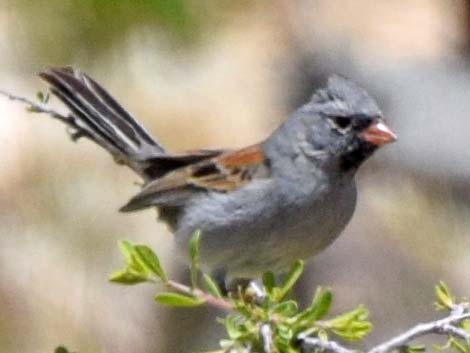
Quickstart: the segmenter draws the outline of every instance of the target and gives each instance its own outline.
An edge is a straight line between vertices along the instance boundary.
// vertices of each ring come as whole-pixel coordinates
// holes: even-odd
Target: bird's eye
[[[332,119],[335,125],[341,129],[344,129],[350,126],[351,125],[352,119],[347,117],[336,117]]]

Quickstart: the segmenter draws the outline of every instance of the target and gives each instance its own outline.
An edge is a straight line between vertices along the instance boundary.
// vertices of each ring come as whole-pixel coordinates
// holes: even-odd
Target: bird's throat
[[[347,152],[340,157],[340,167],[341,171],[346,172],[357,170],[364,161],[373,154],[377,147],[369,144],[364,143],[360,143],[357,147]]]

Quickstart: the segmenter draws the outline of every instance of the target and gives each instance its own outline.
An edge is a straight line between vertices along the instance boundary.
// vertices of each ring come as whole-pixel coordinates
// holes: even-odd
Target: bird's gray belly
[[[268,270],[278,273],[286,270],[296,259],[306,259],[318,253],[331,243],[340,233],[351,218],[355,206],[356,194],[354,183],[339,187],[325,186],[307,192],[316,196],[305,195],[306,190],[299,190],[299,195],[295,195],[296,191],[287,193],[280,192],[274,180],[261,180],[233,192],[225,194],[214,193],[202,196],[187,206],[177,228],[176,239],[180,249],[186,253],[189,236],[197,229],[201,229],[201,263],[205,271],[221,271],[230,277],[242,277],[253,278]]]

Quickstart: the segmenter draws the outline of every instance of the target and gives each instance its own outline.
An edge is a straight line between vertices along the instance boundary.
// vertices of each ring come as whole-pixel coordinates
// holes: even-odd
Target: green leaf
[[[32,106],[29,106],[24,109],[29,113],[41,113],[42,111],[36,107]]]
[[[209,275],[205,274],[203,274],[203,283],[205,291],[211,295],[215,297],[221,298],[222,296],[221,292],[218,286]]]
[[[323,289],[320,287],[318,288],[317,288],[316,292],[312,301],[312,305],[311,306],[315,308],[316,314],[315,312],[316,316],[315,320],[317,320],[323,318],[328,312],[330,308],[332,302],[333,296],[331,290],[327,289]]]
[[[327,341],[328,339],[328,335],[326,331],[322,329],[318,331],[318,337],[320,340]]]
[[[192,235],[189,244],[190,258],[192,262],[197,262],[199,259],[199,253],[200,237],[201,233],[200,230],[196,230]]]
[[[278,301],[280,301],[287,295],[298,280],[302,273],[304,268],[304,262],[301,260],[297,260],[287,275],[285,280],[283,284],[280,289],[280,290],[275,299]]]
[[[285,316],[286,317],[290,317],[294,316],[297,312],[298,310],[298,306],[296,302],[292,300],[288,300],[278,304],[274,306],[273,311],[274,313]]]
[[[131,265],[133,261],[133,249],[134,247],[132,243],[126,240],[120,240],[122,241],[118,241],[118,246],[121,253],[125,259],[127,265]]]
[[[463,343],[459,342],[459,341],[452,337],[449,340],[450,346],[456,350],[457,352],[462,353],[468,353],[468,351]]]
[[[340,328],[349,324],[354,321],[362,321],[368,318],[368,311],[361,305],[356,308],[348,312],[342,314],[330,320],[325,323],[328,327],[333,328]]]
[[[426,351],[426,346],[422,345],[410,345],[404,347],[404,351],[407,353],[421,353]]]
[[[193,307],[203,305],[204,301],[198,298],[191,297],[184,295],[176,293],[168,292],[164,292],[156,295],[155,297],[155,301],[160,304],[167,306],[174,307]]]
[[[164,282],[167,282],[167,277],[160,264],[158,256],[148,247],[144,245],[136,245],[134,248],[135,253],[140,261],[144,267],[154,274]]]
[[[306,310],[299,315],[298,321],[305,321],[309,324],[324,317],[328,312],[330,308],[332,301],[332,292],[328,289],[324,289],[319,286],[316,290],[312,303]]]
[[[358,340],[362,339],[365,335],[369,333],[372,328],[372,324],[367,320],[368,316],[368,311],[362,306],[360,306],[355,309],[349,312],[345,313],[325,322],[324,321],[324,326],[331,329],[336,335],[344,339],[352,341]]]
[[[273,273],[274,272],[269,271],[264,273],[263,272],[262,282],[265,289],[268,294],[271,294],[276,284],[275,277]]]
[[[148,281],[148,276],[139,272],[132,271],[131,269],[125,269],[123,270],[119,270],[115,272],[110,276],[109,280],[112,282],[121,284],[132,285]]]
[[[43,93],[42,91],[38,91],[36,94],[36,96],[37,100],[41,103],[46,104],[48,103],[50,96],[49,92]]]
[[[460,323],[460,327],[466,331],[470,332],[470,319],[466,319],[468,320],[465,320]]]
[[[224,349],[224,352],[227,352],[227,349],[231,349],[234,344],[234,340],[222,339],[219,341],[219,345]]]
[[[119,272],[112,275],[112,279],[114,282],[125,283],[123,282],[119,282],[122,276],[122,281],[126,281],[127,284],[134,283],[138,283],[143,281],[149,279],[149,274],[153,274],[155,275],[164,282],[168,281],[166,275],[162,268],[158,257],[148,246],[142,245],[135,245],[128,241],[124,240],[118,242],[119,249],[124,258],[127,265],[127,269]]]
[[[58,346],[54,351],[54,353],[70,353],[68,349],[66,347],[62,346]]]
[[[353,341],[361,340],[370,332],[372,328],[372,324],[369,322],[356,322],[351,324],[340,329],[334,329],[331,331],[338,336],[346,340]]]
[[[44,98],[44,93],[42,91],[38,91],[36,94],[36,98],[41,102],[43,102]]]
[[[291,325],[287,325],[280,323],[276,325],[276,327],[277,335],[282,339],[290,342],[294,336],[294,332],[290,326]]]
[[[455,298],[452,296],[450,291],[446,284],[442,281],[440,281],[438,285],[437,284],[435,288],[435,292],[437,299],[437,303],[436,301],[435,305],[438,310],[442,310],[446,309],[451,310],[453,307],[455,302]]]
[[[228,337],[232,340],[235,340],[241,337],[243,333],[242,333],[240,329],[240,325],[243,321],[240,316],[236,315],[228,315],[223,321]]]
[[[199,254],[200,238],[201,232],[197,229],[192,235],[189,244],[189,253],[191,262],[190,266],[191,278],[191,283],[193,288],[197,287],[198,280],[199,264]]]

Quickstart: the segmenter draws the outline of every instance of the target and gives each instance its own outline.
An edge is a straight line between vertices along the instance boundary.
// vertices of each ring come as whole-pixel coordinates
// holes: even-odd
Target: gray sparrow
[[[80,136],[87,137],[107,150],[117,161],[130,167],[144,180],[143,188],[120,211],[127,212],[153,207],[158,208],[160,220],[167,223],[174,235],[178,248],[186,254],[188,241],[195,230],[201,230],[201,265],[204,270],[226,278],[258,278],[263,271],[284,272],[297,259],[307,259],[320,252],[337,238],[352,217],[356,203],[355,173],[364,161],[380,147],[396,140],[396,136],[385,123],[382,114],[373,98],[362,88],[349,80],[338,76],[331,76],[324,88],[318,89],[307,103],[294,112],[264,141],[241,149],[198,150],[184,153],[169,153],[113,98],[95,81],[77,69],[67,68],[49,68],[39,74],[50,86],[51,92],[67,106],[72,124],[80,129]]]

